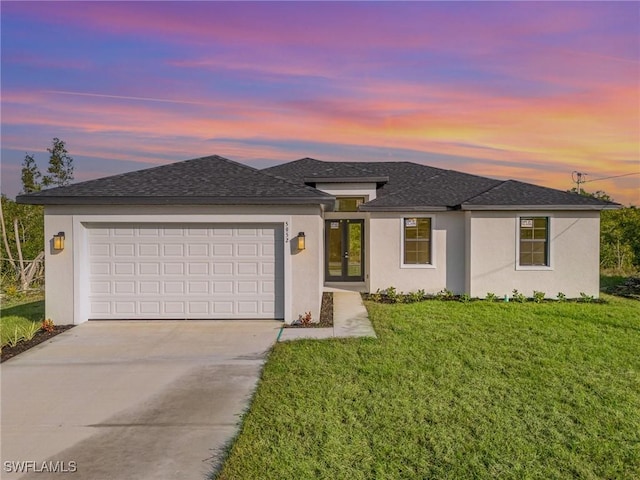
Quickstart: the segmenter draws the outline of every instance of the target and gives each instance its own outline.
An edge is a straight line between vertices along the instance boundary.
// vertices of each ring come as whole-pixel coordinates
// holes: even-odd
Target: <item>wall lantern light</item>
[[[299,232],[297,238],[297,247],[299,251],[305,250],[306,245],[305,242],[305,233],[303,232]]]
[[[65,233],[63,232],[59,232],[59,233],[53,236],[53,249],[56,251],[60,251],[64,250]]]

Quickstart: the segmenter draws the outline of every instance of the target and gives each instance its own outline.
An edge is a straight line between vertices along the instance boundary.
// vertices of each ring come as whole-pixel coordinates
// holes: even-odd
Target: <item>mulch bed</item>
[[[322,298],[321,309],[320,314],[320,318],[318,323],[313,323],[306,325],[291,325],[285,324],[284,327],[287,328],[310,328],[333,327],[333,292],[324,292]]]
[[[32,339],[28,341],[20,341],[14,348],[7,345],[2,347],[0,358],[0,363],[5,361],[49,339],[73,327],[75,325],[56,325],[51,333],[50,332],[43,330],[38,331]]]

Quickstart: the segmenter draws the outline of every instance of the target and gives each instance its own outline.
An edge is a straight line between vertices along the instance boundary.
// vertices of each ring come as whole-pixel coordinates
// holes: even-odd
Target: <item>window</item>
[[[404,242],[404,254],[403,263],[407,265],[424,265],[431,264],[431,218],[403,218]]]
[[[519,266],[549,266],[549,250],[548,246],[549,220],[547,217],[521,217],[519,229],[520,234],[519,255]]]
[[[356,212],[361,204],[365,202],[365,197],[337,197],[336,200],[335,211],[340,212]]]

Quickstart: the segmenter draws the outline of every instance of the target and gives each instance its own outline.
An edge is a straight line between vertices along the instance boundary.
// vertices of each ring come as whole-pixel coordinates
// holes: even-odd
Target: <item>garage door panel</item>
[[[174,318],[283,318],[283,260],[284,248],[281,226],[203,225],[122,225],[88,225],[89,298],[91,318],[99,319]]]
[[[154,257],[158,257],[160,252],[160,245],[156,243],[145,243],[138,245],[138,256],[142,257],[147,256]]]

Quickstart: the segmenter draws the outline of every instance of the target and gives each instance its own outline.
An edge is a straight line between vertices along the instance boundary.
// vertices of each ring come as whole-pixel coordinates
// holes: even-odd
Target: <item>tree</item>
[[[0,205],[0,231],[2,238],[0,249],[0,270],[3,289],[19,286],[19,290],[26,291],[43,278],[44,262],[44,218],[42,206],[18,204],[2,194]],[[57,138],[53,138],[51,147],[46,149],[50,155],[48,168],[45,175],[41,174],[33,155],[26,154],[22,166],[21,177],[23,194],[39,191],[43,187],[68,185],[73,179],[73,160],[66,148],[65,142]]]
[[[44,222],[43,207],[38,205],[29,205],[19,204],[2,194],[0,200],[0,222],[2,237],[0,270],[2,277],[2,286],[5,292],[8,286],[18,286],[20,291],[26,291],[36,282],[42,280],[43,276],[44,244]]]
[[[43,176],[42,181],[43,186],[67,186],[73,179],[73,158],[69,155],[64,141],[56,137],[52,141],[52,147],[46,149],[50,153],[49,166],[47,170],[47,174]]]
[[[598,190],[592,193],[588,192],[583,189],[581,189],[580,193],[577,192],[577,188],[573,187],[569,192],[578,194],[582,196],[594,198],[604,201],[613,202],[614,200],[605,192],[601,190]]]
[[[41,179],[42,176],[36,163],[33,155],[26,154],[22,165],[21,178],[23,188],[22,189],[22,193],[29,193],[41,190],[42,186]]]
[[[602,210],[600,217],[600,266],[605,269],[612,269],[624,274],[640,270],[640,209],[634,206],[630,206],[612,210]],[[580,195],[610,202],[614,201],[606,192],[599,190],[592,193],[582,190]],[[576,187],[571,192],[577,193]]]

